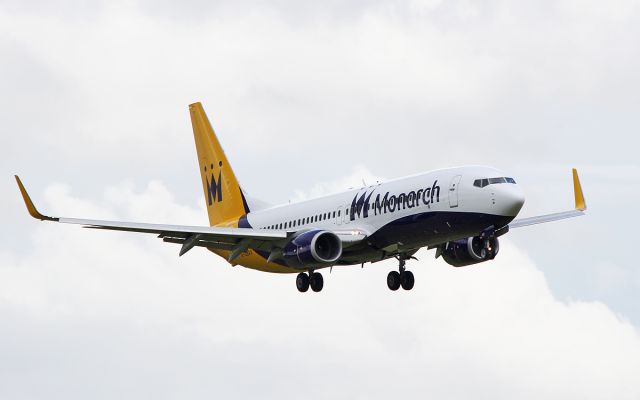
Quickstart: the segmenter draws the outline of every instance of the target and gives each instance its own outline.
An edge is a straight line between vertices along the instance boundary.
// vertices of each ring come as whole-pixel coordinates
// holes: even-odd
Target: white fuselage
[[[524,195],[514,180],[495,168],[479,166],[466,166],[428,172],[298,203],[279,206],[249,213],[240,226],[260,229],[295,231],[314,229],[349,232],[359,239],[366,235],[366,246],[359,240],[351,249],[347,240],[341,263],[350,264],[383,259],[386,255],[401,251],[414,252],[421,247],[434,245],[479,234],[485,229],[505,226],[518,214],[524,203]],[[494,183],[482,185],[482,179],[494,179]]]

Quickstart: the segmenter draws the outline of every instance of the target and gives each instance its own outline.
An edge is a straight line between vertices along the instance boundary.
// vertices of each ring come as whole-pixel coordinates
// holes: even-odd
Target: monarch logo
[[[208,203],[209,206],[212,206],[214,202],[222,202],[223,196],[222,192],[221,177],[221,168],[218,172],[217,179],[216,179],[214,171],[213,164],[211,164],[209,172],[207,172],[207,166],[204,167],[204,175],[206,182],[206,188]],[[219,167],[222,168],[222,162],[219,162]]]
[[[413,190],[407,193],[401,193],[397,195],[393,195],[388,191],[382,197],[380,193],[372,200],[375,189],[370,193],[365,192],[361,194],[356,194],[352,201],[350,213],[350,220],[353,221],[357,218],[368,218],[371,210],[376,215],[391,213],[402,210],[417,207],[421,205],[430,206],[431,203],[440,203],[440,188],[436,179],[432,186],[424,189]]]

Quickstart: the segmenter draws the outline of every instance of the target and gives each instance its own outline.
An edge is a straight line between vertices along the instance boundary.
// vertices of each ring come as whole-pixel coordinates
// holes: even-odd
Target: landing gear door
[[[452,178],[449,189],[449,198],[450,208],[454,208],[458,207],[459,201],[459,187],[461,179],[461,175],[458,175]]]

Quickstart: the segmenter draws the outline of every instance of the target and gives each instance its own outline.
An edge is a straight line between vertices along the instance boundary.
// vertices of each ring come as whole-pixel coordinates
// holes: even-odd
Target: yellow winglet
[[[30,215],[34,218],[41,220],[58,221],[58,218],[53,218],[42,214],[37,210],[25,188],[20,179],[16,174],[15,178],[19,187],[22,196],[28,211]]]
[[[577,169],[573,168],[573,181],[574,185],[575,207],[576,209],[584,212],[587,208],[580,181],[578,176]]]

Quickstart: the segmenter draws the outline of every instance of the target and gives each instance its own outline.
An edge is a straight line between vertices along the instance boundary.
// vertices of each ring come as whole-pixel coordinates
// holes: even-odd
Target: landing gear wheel
[[[309,276],[305,273],[299,273],[297,276],[296,280],[296,284],[297,288],[300,292],[305,292],[308,290],[310,285],[310,281]]]
[[[323,286],[323,277],[320,273],[316,272],[315,272],[310,275],[309,283],[311,287],[311,289],[315,292],[319,292],[322,290]]]
[[[399,272],[395,271],[390,271],[387,277],[387,284],[389,289],[393,291],[394,291],[398,290],[401,284],[401,277]]]
[[[415,281],[413,273],[410,271],[405,271],[400,274],[400,283],[401,285],[404,290],[411,290],[414,286]]]

